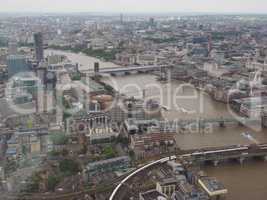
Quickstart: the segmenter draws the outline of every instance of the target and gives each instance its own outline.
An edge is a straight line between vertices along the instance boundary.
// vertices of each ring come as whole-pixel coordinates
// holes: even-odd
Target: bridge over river
[[[185,154],[169,156],[149,163],[133,172],[121,181],[114,190],[110,196],[109,200],[117,200],[120,191],[125,184],[132,178],[137,175],[141,172],[148,169],[153,166],[164,163],[170,160],[176,160],[188,164],[198,163],[202,162],[211,161],[216,165],[221,161],[231,159],[235,159],[239,160],[241,165],[245,159],[250,158],[257,157],[261,157],[267,160],[267,144],[261,144],[259,145],[237,146],[228,147],[205,150],[203,149],[198,150],[194,150],[191,152]]]
[[[82,70],[81,73],[92,75],[101,75],[108,74],[116,76],[114,75],[122,75],[134,73],[145,73],[155,71],[162,71],[166,69],[170,68],[173,66],[165,65],[149,65],[145,66],[135,66],[119,67],[115,67],[111,68],[109,67],[96,69]]]
[[[159,122],[159,127],[167,129],[173,129],[177,130],[177,128],[185,128],[188,126],[192,125],[196,125],[200,128],[205,128],[206,125],[214,125],[222,127],[224,127],[228,125],[232,125],[249,126],[263,126],[262,120],[258,119],[246,118],[242,117],[236,118],[232,117],[226,118],[221,117],[219,118],[207,118],[187,119],[181,119],[170,121],[163,121]]]

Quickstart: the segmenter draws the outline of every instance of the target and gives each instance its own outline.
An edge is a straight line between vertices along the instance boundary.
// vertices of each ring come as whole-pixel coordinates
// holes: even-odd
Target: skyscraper
[[[27,61],[26,62],[26,57],[22,55],[10,55],[7,57],[8,73],[8,77],[10,78],[14,75],[21,72],[25,72],[29,71],[29,67]]]
[[[124,21],[123,20],[123,14],[120,14],[120,21],[121,25],[122,25]]]
[[[34,36],[35,52],[35,57],[38,62],[41,62],[44,58],[43,40],[43,37],[41,32],[37,32],[39,33],[35,33]]]
[[[11,55],[16,55],[18,53],[17,50],[18,46],[17,48],[17,41],[15,40],[10,40],[8,44],[9,48],[8,49],[8,54]]]

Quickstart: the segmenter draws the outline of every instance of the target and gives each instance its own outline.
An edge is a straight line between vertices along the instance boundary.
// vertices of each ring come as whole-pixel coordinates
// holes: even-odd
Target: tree
[[[60,178],[58,176],[54,176],[50,175],[49,177],[48,175],[48,190],[50,191],[54,191],[55,189],[55,188],[60,181]]]
[[[37,173],[35,173],[31,176],[29,180],[29,184],[27,185],[26,192],[38,192],[39,190],[39,185],[42,180],[41,175],[40,177],[39,173],[35,172]]]
[[[64,145],[68,143],[68,139],[64,133],[56,133],[52,135],[51,134],[51,139],[54,145]]]
[[[116,154],[112,147],[110,146],[108,146],[104,148],[103,153],[105,156],[105,158],[110,159],[108,158],[112,158],[116,156]]]
[[[77,174],[80,170],[80,166],[79,163],[73,160],[69,159],[65,159],[61,161],[60,160],[59,167],[60,170],[64,175],[69,176]]]
[[[130,150],[129,153],[130,158],[133,159],[135,158],[135,152],[132,150]]]

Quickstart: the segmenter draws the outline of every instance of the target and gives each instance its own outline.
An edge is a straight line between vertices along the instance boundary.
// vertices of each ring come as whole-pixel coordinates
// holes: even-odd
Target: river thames
[[[170,120],[190,118],[191,119],[208,118],[233,117],[232,113],[228,106],[222,103],[214,101],[211,97],[203,92],[196,90],[190,86],[173,80],[169,83],[164,83],[158,82],[155,76],[151,74],[138,74],[136,75],[112,77],[108,79],[103,79],[103,81],[110,84],[117,90],[129,96],[141,97],[145,94],[145,98],[152,98],[157,100],[169,110],[163,113],[164,118]],[[229,192],[227,196],[227,200],[264,200],[267,196],[267,164],[263,161],[252,160],[245,161],[243,165],[234,162],[221,164],[217,167],[209,166],[202,166],[203,170],[210,176],[218,178],[225,185]],[[176,142],[179,148],[184,149],[190,149],[212,147],[219,147],[233,145],[243,145],[252,144],[256,141],[260,143],[267,143],[267,129],[257,130],[244,127],[237,125],[232,125],[224,128],[216,127],[212,127],[206,132],[202,132],[196,131],[190,134],[188,133],[178,134],[176,138]],[[93,68],[93,62],[100,62],[100,67],[115,67],[115,64],[103,62],[97,59],[84,55],[61,51],[47,50],[45,54],[61,54],[66,56],[74,63],[79,63],[83,69]],[[248,131],[254,139],[253,141],[249,140],[241,134]]]

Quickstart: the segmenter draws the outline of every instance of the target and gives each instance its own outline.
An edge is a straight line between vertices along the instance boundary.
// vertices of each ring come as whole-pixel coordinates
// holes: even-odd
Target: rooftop
[[[223,184],[214,178],[206,177],[201,177],[198,181],[202,188],[207,192],[209,196],[216,196],[226,194],[228,193],[227,189],[225,188]]]
[[[140,194],[140,198],[141,196],[143,200],[167,200],[167,196],[155,190],[151,190]]]

